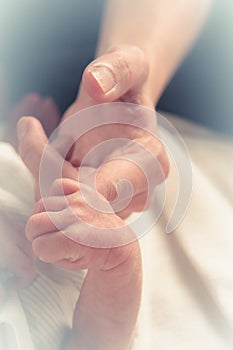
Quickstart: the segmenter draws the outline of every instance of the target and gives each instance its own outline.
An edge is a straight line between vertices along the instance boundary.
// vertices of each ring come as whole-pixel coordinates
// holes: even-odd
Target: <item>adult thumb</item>
[[[95,60],[88,65],[83,74],[82,84],[84,89],[92,99],[98,102],[111,102],[118,99],[130,91],[132,96],[135,95],[146,79],[149,70],[147,61],[146,60],[143,51],[137,47],[125,45],[125,46],[118,47],[107,54],[100,57]]]

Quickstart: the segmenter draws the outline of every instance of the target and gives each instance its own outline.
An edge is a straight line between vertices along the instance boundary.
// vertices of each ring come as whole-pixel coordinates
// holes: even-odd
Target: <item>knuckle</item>
[[[29,218],[28,223],[30,228],[33,229],[37,228],[40,224],[41,220],[40,215],[36,214],[34,215],[33,215]]]
[[[51,192],[54,196],[57,192],[58,194],[62,189],[62,180],[60,177],[59,179],[55,179],[53,183],[52,184],[51,188]]]
[[[140,62],[141,65],[148,68],[149,71],[149,63],[143,50],[137,46],[132,46],[132,52],[133,50],[136,57],[137,62]]]
[[[59,178],[53,181],[51,188],[51,193],[54,195],[60,195],[64,194],[65,195],[79,190],[78,182],[72,179],[68,178],[63,177],[65,178]]]
[[[116,187],[112,181],[109,181],[109,182],[106,187],[106,196],[105,198],[110,202],[112,202],[117,199],[118,195],[118,193]]]
[[[110,52],[114,52],[117,58],[117,66],[124,71],[125,74],[127,74],[128,79],[132,77],[134,68],[138,70],[139,66],[142,73],[142,78],[144,78],[148,75],[149,71],[149,62],[145,54],[141,48],[135,45],[119,45],[112,48]],[[132,57],[135,59],[132,61],[137,63],[137,66],[130,64],[131,60],[127,57]]]
[[[77,217],[76,212],[71,204],[70,206],[61,211],[59,216],[61,221],[61,226],[67,229],[68,226],[69,228],[69,225],[73,225],[72,224],[77,222]]]
[[[105,168],[104,166],[97,172],[96,179],[96,186],[97,194],[99,193],[103,196],[110,202],[111,202],[117,199],[118,195],[117,189],[113,181],[110,179],[109,179],[106,184],[106,175],[108,175],[108,168]]]
[[[48,263],[55,263],[56,261],[56,254],[55,256],[56,250],[55,253],[52,251],[51,252],[51,248],[46,239],[46,237],[37,237],[32,243],[32,248],[35,255],[37,257],[42,261]]]
[[[114,69],[112,71],[113,76],[115,73],[115,78],[117,79],[118,72],[121,72],[121,74],[124,74],[126,80],[130,81],[132,78],[132,69],[126,57],[119,52],[118,53],[117,51],[115,60],[113,60],[112,64]]]
[[[45,221],[46,217],[45,218],[45,213],[40,213],[32,215],[29,219],[28,219],[25,230],[26,234],[26,237],[31,241],[34,239],[41,230]]]
[[[137,66],[140,65],[140,66],[143,70],[145,75],[148,75],[149,71],[149,63],[148,59],[145,54],[143,50],[137,46],[131,46],[132,54],[133,54],[135,58],[135,62],[137,62]]]

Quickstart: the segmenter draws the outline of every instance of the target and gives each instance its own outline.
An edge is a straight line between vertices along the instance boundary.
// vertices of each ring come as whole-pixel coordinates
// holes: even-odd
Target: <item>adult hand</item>
[[[153,92],[150,88],[150,65],[147,61],[142,50],[137,47],[124,45],[115,48],[105,55],[98,58],[87,66],[83,74],[82,83],[77,98],[64,115],[63,120],[65,120],[77,112],[83,109],[97,104],[109,102],[127,102],[145,106],[154,110]],[[112,125],[96,128],[87,133],[78,140],[72,148],[67,159],[75,166],[79,166],[82,160],[88,151],[103,141],[121,136],[132,141],[135,141],[150,151],[157,160],[163,173],[154,173],[154,186],[158,185],[167,177],[169,168],[167,156],[164,148],[160,141],[155,137],[142,129],[138,130],[134,127],[116,124]],[[121,217],[127,217],[131,212],[143,210],[147,196],[148,189],[143,172],[134,164],[120,160],[114,160],[105,162],[103,158],[102,163],[97,180],[97,190],[109,200],[113,200],[117,195],[117,185],[121,179],[129,181],[134,189],[134,195],[129,205],[120,213]],[[123,152],[119,148],[119,155]],[[60,136],[62,138],[62,128]],[[154,122],[156,127],[156,118]]]

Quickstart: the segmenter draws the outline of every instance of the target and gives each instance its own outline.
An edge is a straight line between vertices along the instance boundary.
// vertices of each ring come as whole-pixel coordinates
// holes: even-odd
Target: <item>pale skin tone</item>
[[[13,287],[22,288],[30,284],[35,276],[36,272],[33,261],[35,257],[31,248],[31,244],[26,238],[24,234],[25,228],[22,223],[14,221],[13,216],[8,216],[4,213],[0,211],[0,219],[1,223],[0,238],[1,253],[0,262],[0,269],[6,269],[13,277],[9,279],[4,276],[4,274],[0,276],[0,298],[0,303],[4,301],[6,296],[6,290]],[[7,93],[4,85],[0,85],[1,98],[0,105],[2,113],[6,113],[10,115],[10,123],[8,126],[4,139],[16,147],[18,142],[17,141],[16,123],[19,117],[25,114],[33,114],[46,125],[46,131],[49,135],[56,126],[59,119],[59,113],[57,107],[51,98],[43,98],[34,93],[29,94],[22,99],[14,108],[9,110],[6,97]],[[4,281],[4,287],[1,283],[1,281]]]
[[[42,261],[55,264],[71,270],[89,269],[74,313],[74,320],[73,329],[64,341],[63,349],[91,349],[121,349],[128,348],[132,338],[136,319],[140,303],[142,282],[140,249],[133,232],[129,232],[131,243],[114,248],[97,248],[86,246],[70,239],[58,230],[50,218],[48,212],[57,214],[62,221],[64,229],[68,233],[73,223],[78,224],[77,228],[80,235],[85,235],[87,231],[80,229],[79,222],[83,221],[95,226],[110,229],[126,225],[114,212],[107,214],[99,213],[88,206],[81,196],[77,181],[71,179],[77,177],[77,170],[70,163],[65,162],[63,172],[66,179],[57,180],[52,184],[50,196],[35,203],[33,214],[28,221],[25,231],[28,243],[25,239],[23,232],[18,232],[14,225],[6,226],[4,231],[8,235],[3,240],[5,252],[5,259],[2,255],[0,263],[4,262],[6,267],[21,279],[26,284],[31,280],[33,274],[32,253]],[[19,123],[19,153],[36,180],[38,179],[41,156],[47,143],[47,138],[39,121],[33,118],[22,118]],[[75,222],[70,223],[70,216],[67,216],[65,210],[68,206],[76,213]],[[17,265],[10,262],[13,253],[17,260]],[[27,133],[22,138],[22,128],[27,127]],[[54,151],[52,157],[55,161],[59,154]],[[33,146],[28,153],[27,148],[29,144]],[[102,197],[106,204],[111,208],[104,197]]]
[[[72,114],[81,109],[98,103],[120,101],[130,102],[143,105],[153,109],[175,70],[185,55],[200,29],[210,5],[211,0],[181,0],[176,2],[169,0],[134,0],[122,1],[110,0],[107,5],[97,52],[97,58],[85,70],[77,98],[65,114],[64,118],[68,118]],[[129,178],[135,189],[135,196],[130,206],[121,216],[126,218],[132,211],[140,210],[140,205],[146,193],[146,189],[143,185],[144,178],[139,176],[136,168],[125,171],[125,164],[121,163],[103,165],[97,186],[100,193],[108,200],[114,192],[116,183],[122,178]],[[99,330],[95,322],[90,327],[90,321],[92,317],[88,317],[88,305],[92,305],[91,287],[85,282],[78,307],[83,319],[75,317],[74,330],[67,345],[67,349],[75,348],[73,344],[78,341],[79,336],[89,329],[87,339],[82,339],[84,349],[92,349],[94,344],[88,344],[89,339],[96,339]],[[88,149],[91,135],[92,147],[100,137],[98,131],[81,139],[69,156],[70,166],[64,176],[72,179],[75,170],[71,164],[77,167]],[[137,291],[132,297],[135,303],[132,300],[132,317],[130,323],[130,328],[124,338],[124,344],[116,344],[116,349],[127,349],[135,321],[140,299],[140,278],[131,273],[134,280],[124,286],[126,291],[133,282],[138,286]],[[167,176],[169,167],[165,150],[160,143],[142,134],[138,137],[141,144],[147,144],[160,162],[164,172],[164,177]],[[30,167],[26,158],[37,151],[37,146],[31,138],[25,145],[22,156],[37,180],[36,170],[38,162],[31,160]],[[96,319],[101,311],[105,322],[107,315],[113,311],[102,304],[101,295],[104,291],[100,289],[98,295],[100,302],[96,311]],[[106,271],[99,273],[89,273],[90,284],[104,278]],[[140,261],[131,261],[126,258],[132,271],[140,271]],[[100,349],[109,349],[109,343],[105,344],[104,334],[98,338]],[[128,137],[132,140],[132,129],[127,129]],[[116,334],[113,326],[113,333],[116,338],[120,335]],[[121,284],[122,280],[116,278],[117,283]],[[129,303],[127,299],[121,302]],[[117,127],[114,133],[118,134]],[[112,171],[114,166],[117,171]],[[137,268],[133,267],[136,263]]]
[[[73,270],[88,269],[88,274],[82,287],[80,296],[74,314],[73,329],[66,339],[65,349],[69,350],[78,348],[83,349],[128,349],[131,340],[140,303],[142,278],[141,273],[141,258],[139,245],[132,231],[129,233],[132,242],[126,245],[113,248],[97,248],[86,246],[70,239],[59,231],[50,217],[49,213],[55,216],[62,224],[64,231],[68,234],[77,227],[78,234],[82,236],[88,233],[94,236],[99,227],[112,229],[126,224],[114,213],[104,214],[90,208],[80,194],[80,189],[76,180],[71,180],[76,176],[77,170],[66,161],[63,170],[64,176],[71,178],[56,180],[51,187],[51,195],[36,203],[32,215],[28,221],[26,228],[26,236],[31,243],[34,254],[42,261],[55,264]],[[22,135],[22,128],[27,127],[27,132],[19,141],[19,151],[25,163],[37,180],[39,172],[40,159],[47,142],[47,139],[39,122],[33,118],[23,118],[19,123],[19,135]],[[96,227],[91,233],[80,226],[80,222],[86,222]],[[70,215],[65,214],[68,207],[72,208],[76,215],[70,222]],[[52,158],[55,159],[60,156],[54,151]],[[33,147],[30,152],[27,152],[28,143]],[[106,203],[111,208],[104,197],[101,197]],[[107,230],[106,235],[111,235]]]
[[[84,71],[82,82],[76,99],[64,115],[64,119],[83,108],[91,106],[98,103],[120,101],[139,104],[149,108],[154,109],[162,92],[191,45],[200,29],[208,11],[211,0],[180,0],[175,2],[170,0],[136,0],[119,0],[109,0],[107,5],[101,31],[96,60],[90,63]],[[143,184],[144,180],[143,176],[138,176],[137,167],[131,167],[130,172],[123,162],[110,162],[102,167],[102,174],[105,181],[105,188],[99,191],[109,200],[108,193],[113,194],[115,185],[121,178],[128,179],[135,189],[135,194],[130,207],[122,213],[124,217],[137,210],[143,202],[147,190]],[[78,166],[86,152],[97,143],[101,141],[101,128],[88,134],[77,142],[68,160],[74,165]],[[160,163],[164,173],[164,179],[168,175],[169,169],[168,159],[164,148],[160,143],[142,132],[137,138],[137,142],[149,147]],[[109,130],[104,130],[105,138],[108,133],[110,138],[119,135],[119,127],[110,125]],[[134,139],[132,128],[128,128],[126,132],[129,139]]]

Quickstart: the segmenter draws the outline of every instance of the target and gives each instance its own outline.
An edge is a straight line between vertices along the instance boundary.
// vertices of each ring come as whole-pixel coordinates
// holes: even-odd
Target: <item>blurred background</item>
[[[10,93],[8,98],[9,104],[13,105],[29,92],[36,92],[44,96],[52,96],[62,112],[68,107],[76,95],[83,70],[94,57],[96,43],[104,4],[104,0],[74,0],[62,1],[28,0],[16,1],[0,0],[0,82],[1,94],[0,101],[3,100],[6,86]],[[202,32],[193,48],[170,83],[159,102],[158,108],[170,112],[174,113],[225,134],[233,135],[233,0],[214,0],[210,13]],[[4,112],[1,118],[5,117]]]

